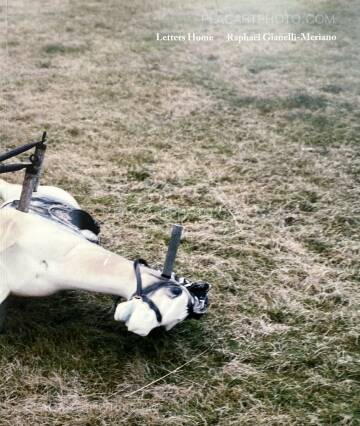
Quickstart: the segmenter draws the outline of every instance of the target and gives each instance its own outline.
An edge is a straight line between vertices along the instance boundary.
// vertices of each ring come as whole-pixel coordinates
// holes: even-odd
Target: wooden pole
[[[35,157],[38,159],[39,163],[39,167],[36,178],[35,177],[33,192],[37,192],[42,171],[42,167],[44,159],[47,146],[46,143],[45,145],[47,135],[46,132],[43,132],[42,141],[42,143],[36,146],[35,153]]]
[[[44,159],[46,148],[45,141],[46,143],[46,132],[44,132],[41,143],[39,143],[36,147],[35,153],[30,158],[32,164],[26,168],[26,171],[19,203],[18,210],[26,213],[28,213],[33,191],[37,190],[41,171],[42,166]]]
[[[181,237],[183,228],[181,225],[173,225],[172,230],[171,236],[166,257],[162,274],[163,278],[171,278],[171,274],[172,274],[176,256],[178,248],[180,244]]]
[[[30,203],[33,191],[35,180],[36,182],[37,172],[36,167],[33,165],[27,167],[24,180],[23,183],[22,190],[18,207],[17,209],[20,211],[27,213],[29,210]]]

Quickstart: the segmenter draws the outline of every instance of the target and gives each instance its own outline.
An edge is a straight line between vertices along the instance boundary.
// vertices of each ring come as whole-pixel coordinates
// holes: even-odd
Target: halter
[[[156,291],[161,288],[167,288],[177,286],[186,289],[186,286],[172,280],[160,281],[156,282],[149,286],[144,289],[142,285],[142,280],[141,276],[140,265],[148,266],[147,262],[142,259],[138,259],[134,261],[134,268],[136,279],[136,291],[129,300],[135,299],[139,299],[147,303],[149,307],[153,310],[156,316],[158,323],[162,323],[162,315],[158,307],[147,295]],[[188,291],[190,297],[187,305],[188,311],[188,317],[193,317],[193,302],[192,297]]]

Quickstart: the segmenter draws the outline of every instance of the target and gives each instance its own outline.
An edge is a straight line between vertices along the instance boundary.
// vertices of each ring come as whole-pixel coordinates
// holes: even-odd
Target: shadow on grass
[[[204,350],[204,337],[200,338],[203,332],[201,321],[187,321],[169,333],[162,328],[155,329],[145,339],[127,331],[124,325],[114,321],[111,296],[93,295],[76,292],[64,292],[53,296],[39,299],[33,298],[10,298],[8,306],[8,314],[5,332],[0,338],[0,346],[3,356],[9,359],[15,355],[22,363],[69,371],[76,370],[88,374],[101,371],[102,377],[112,381],[111,377],[114,372],[118,379],[119,372],[133,364],[141,363],[156,371],[157,363],[170,364],[176,359],[180,364],[188,352]],[[179,351],[179,344],[181,348],[181,355]]]

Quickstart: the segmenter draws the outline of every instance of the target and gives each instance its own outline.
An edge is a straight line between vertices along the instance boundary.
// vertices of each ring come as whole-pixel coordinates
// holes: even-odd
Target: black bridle
[[[149,294],[154,292],[161,288],[165,288],[178,287],[187,290],[185,285],[183,285],[173,280],[160,280],[149,286],[144,289],[142,283],[141,273],[140,266],[143,265],[149,267],[146,261],[142,259],[138,259],[134,261],[134,268],[136,279],[136,291],[129,300],[135,299],[139,299],[148,304],[148,305],[154,312],[156,316],[158,323],[162,323],[162,315],[158,307],[148,296]],[[189,291],[187,291],[189,296],[188,305],[187,304],[188,313],[188,317],[193,317],[193,302],[192,297]]]

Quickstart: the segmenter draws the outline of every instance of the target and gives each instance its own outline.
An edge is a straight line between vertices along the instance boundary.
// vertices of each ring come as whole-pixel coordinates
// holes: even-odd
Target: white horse
[[[209,285],[205,283],[191,283],[183,278],[179,279],[174,275],[169,279],[163,279],[160,271],[152,269],[140,262],[132,262],[95,244],[96,240],[96,231],[91,223],[89,229],[80,226],[80,230],[64,225],[61,215],[73,217],[73,213],[87,215],[85,222],[93,220],[88,214],[80,210],[77,202],[70,194],[58,188],[42,186],[33,196],[32,207],[29,213],[23,213],[15,208],[21,192],[21,186],[7,183],[0,179],[0,197],[5,201],[0,210],[0,320],[4,316],[1,307],[10,294],[29,297],[47,296],[61,290],[78,289],[118,296],[127,300],[117,305],[114,316],[115,320],[124,322],[128,330],[145,337],[155,327],[164,326],[167,331],[189,316],[197,317],[206,312],[208,303],[207,296]]]

